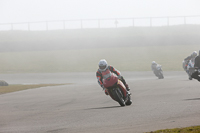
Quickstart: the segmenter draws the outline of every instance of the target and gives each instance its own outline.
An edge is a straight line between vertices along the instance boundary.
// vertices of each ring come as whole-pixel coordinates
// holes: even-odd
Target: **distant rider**
[[[191,61],[195,61],[194,60],[197,55],[197,52],[195,50],[191,55],[184,59],[185,65],[185,69],[184,67],[185,71],[187,71],[187,67],[189,63],[190,59]]]
[[[194,67],[196,71],[190,76],[195,79],[197,79],[200,83],[200,75],[199,77],[200,73],[199,74],[200,70],[200,51],[199,49],[199,54],[195,59],[194,63]]]
[[[106,88],[104,88],[103,83],[103,77],[102,72],[107,71],[105,70],[110,70],[110,71],[118,76],[118,80],[119,78],[123,83],[125,86],[128,93],[129,93],[130,88],[129,87],[125,80],[119,71],[113,67],[107,64],[107,61],[104,59],[103,59],[99,61],[99,68],[96,73],[96,76],[98,80],[99,85],[104,89]],[[107,91],[105,90],[105,94],[108,95]]]
[[[157,66],[162,66],[158,64],[154,61],[152,61],[151,68],[153,72],[156,76],[160,76],[156,74],[158,73],[156,72],[157,70]]]

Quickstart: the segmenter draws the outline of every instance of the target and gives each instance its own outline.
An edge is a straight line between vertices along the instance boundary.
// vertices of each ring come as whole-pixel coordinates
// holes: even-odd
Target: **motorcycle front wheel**
[[[163,73],[161,70],[159,73],[159,79],[163,79],[164,78]]]
[[[123,95],[120,89],[118,88],[116,88],[112,91],[114,96],[116,100],[121,106],[125,106],[126,105],[124,99],[123,100]]]

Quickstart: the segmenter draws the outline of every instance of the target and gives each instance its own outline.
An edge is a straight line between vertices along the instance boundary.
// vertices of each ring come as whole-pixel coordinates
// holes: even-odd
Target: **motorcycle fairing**
[[[103,84],[105,88],[108,88],[114,86],[114,84],[118,82],[118,78],[115,76],[113,75],[115,74],[111,74],[111,76],[105,79],[103,79]]]
[[[104,86],[107,90],[107,91],[111,97],[111,98],[115,100],[114,97],[113,97],[111,92],[109,91],[113,88],[117,88],[116,87],[120,88],[124,96],[124,98],[127,96],[126,89],[125,85],[121,82],[123,81],[121,81],[113,74],[108,78],[106,80],[105,78],[103,82]]]
[[[113,86],[106,88],[106,90],[110,96],[113,100],[117,101],[112,94],[113,89],[119,88],[120,89],[122,93],[124,98],[128,97],[127,96],[126,90],[124,85],[118,78],[118,80]]]
[[[121,89],[124,96],[125,98],[127,94],[127,93],[125,85],[123,84],[121,80],[118,79],[118,83],[117,84],[120,89]]]

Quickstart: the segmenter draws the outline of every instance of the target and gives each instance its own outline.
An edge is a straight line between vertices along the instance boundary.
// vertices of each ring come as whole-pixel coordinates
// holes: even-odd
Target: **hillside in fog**
[[[200,44],[200,25],[178,25],[180,26],[150,27],[132,27],[122,28],[88,29],[77,29],[42,31],[0,31],[0,40],[1,52],[12,51],[41,51],[71,49],[81,49],[111,47],[118,47],[141,46],[164,45],[193,45]]]

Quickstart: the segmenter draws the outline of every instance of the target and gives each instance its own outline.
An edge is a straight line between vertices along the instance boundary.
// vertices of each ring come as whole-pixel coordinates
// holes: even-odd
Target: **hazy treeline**
[[[0,31],[0,52],[23,51],[41,51],[45,50],[46,51],[50,50],[79,49],[95,48],[114,47],[142,46],[163,45],[193,45],[200,44],[200,25],[178,25],[180,26],[148,27],[132,27],[122,28],[88,29],[71,29],[63,30],[41,31]]]

